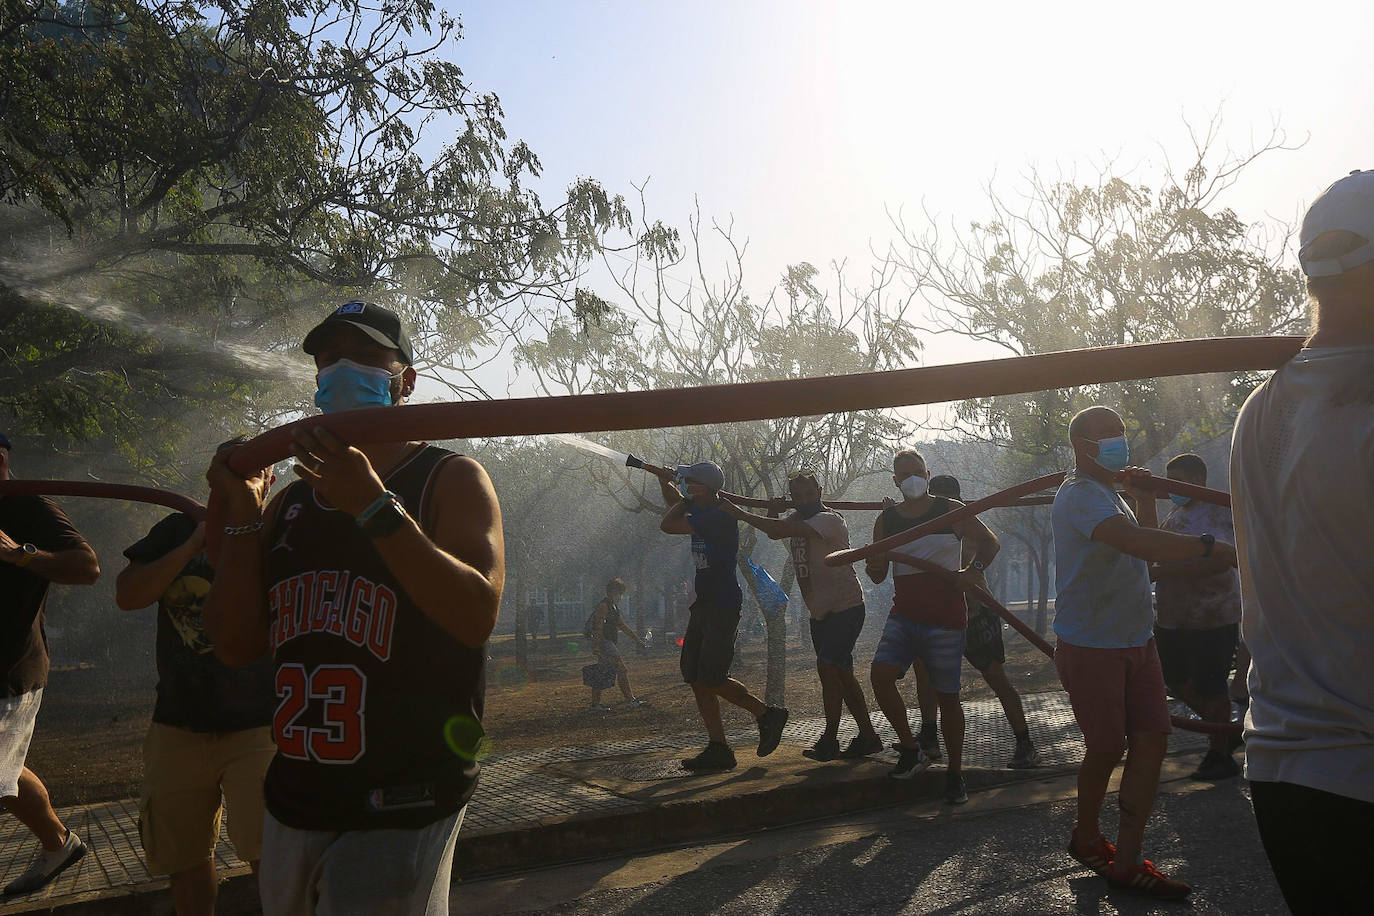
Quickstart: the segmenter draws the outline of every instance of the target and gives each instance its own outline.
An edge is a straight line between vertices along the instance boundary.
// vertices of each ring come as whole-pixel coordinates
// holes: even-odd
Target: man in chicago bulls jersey
[[[227,466],[231,452],[218,454],[206,476],[227,510],[217,577],[204,611],[216,652],[226,663],[246,665],[270,650],[275,667],[274,757],[264,787],[267,807],[259,878],[265,914],[446,913],[454,843],[479,770],[486,642],[496,619],[505,576],[500,508],[489,478],[478,462],[423,443],[377,443],[351,448],[322,426],[297,432],[293,447],[297,480],[265,506],[265,475],[242,478]],[[397,314],[372,303],[349,302],[338,308],[307,335],[302,346],[318,367],[316,404],[326,412],[401,404],[417,381],[408,337]]]
[[[870,669],[875,698],[899,737],[899,762],[889,775],[898,779],[910,779],[930,764],[907,723],[907,708],[895,683],[917,659],[923,662],[936,692],[940,721],[948,751],[945,800],[952,805],[968,802],[961,770],[965,722],[959,698],[962,661],[967,627],[966,605],[960,586],[902,561],[906,556],[933,562],[976,583],[1000,550],[998,538],[975,516],[942,527],[906,544],[867,558],[866,573],[876,583],[884,581],[891,561],[894,579],[894,603]],[[894,455],[893,479],[904,500],[883,510],[874,525],[874,542],[939,518],[960,505],[957,501],[928,494],[929,471],[923,456],[915,450],[903,450]],[[967,566],[962,564],[962,542],[977,545]]]

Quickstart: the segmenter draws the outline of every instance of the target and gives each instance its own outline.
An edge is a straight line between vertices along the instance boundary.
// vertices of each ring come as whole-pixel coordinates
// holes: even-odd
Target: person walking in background
[[[896,683],[915,660],[923,661],[935,691],[948,754],[944,796],[947,804],[964,804],[968,800],[961,768],[965,723],[959,696],[968,613],[961,586],[901,561],[907,556],[933,562],[971,582],[981,581],[983,571],[1001,549],[999,540],[978,518],[972,517],[949,524],[904,545],[868,557],[865,571],[874,584],[884,581],[891,562],[894,581],[894,602],[875,653],[870,675],[877,702],[897,734],[899,759],[890,776],[908,780],[930,765],[907,722],[907,709]],[[903,502],[884,509],[874,524],[873,541],[935,521],[957,507],[949,498],[932,496],[928,490],[930,474],[923,456],[916,450],[902,450],[893,458],[893,481],[903,495]],[[973,544],[972,560],[963,565],[962,544]]]
[[[0,700],[0,803],[38,839],[40,848],[28,870],[4,888],[5,896],[29,893],[42,888],[87,853],[86,844],[57,817],[44,783],[25,764],[50,667],[44,613],[50,583],[89,585],[99,580],[100,570],[97,555],[59,507],[46,497],[10,493],[0,496],[0,662],[6,675]],[[0,480],[11,480],[11,440],[0,432]]]
[[[1122,418],[1108,407],[1094,406],[1077,413],[1068,428],[1076,463],[1056,492],[1052,512],[1056,566],[1055,663],[1084,738],[1085,754],[1078,773],[1077,818],[1067,849],[1071,857],[1105,877],[1110,887],[1162,899],[1180,899],[1192,891],[1188,884],[1169,878],[1142,856],[1144,831],[1154,801],[1171,726],[1162,671],[1153,633],[1154,613],[1147,564],[1215,556],[1231,565],[1235,550],[1209,533],[1193,536],[1158,530],[1154,492],[1131,483],[1149,472],[1129,467],[1129,450]],[[1118,797],[1120,816],[1117,843],[1113,844],[1100,833],[1100,811],[1114,767],[1127,754]],[[1113,488],[1118,473],[1126,471],[1126,488],[1139,508],[1139,520]]]
[[[1228,724],[1232,719],[1227,679],[1236,654],[1241,608],[1238,574],[1222,557],[1214,556],[1154,564],[1150,574],[1155,581],[1156,625],[1154,630],[1165,683],[1172,695],[1184,701],[1205,721]],[[1160,525],[1162,529],[1196,537],[1208,533],[1225,541],[1235,542],[1231,510],[1227,507],[1171,494],[1173,508]],[[1238,736],[1214,734],[1209,737],[1209,749],[1191,778],[1202,780],[1233,778],[1242,772],[1231,753],[1240,742]],[[1171,478],[1205,487],[1207,479],[1207,465],[1197,454],[1181,454],[1168,461],[1165,472]]]
[[[1006,766],[1016,769],[1035,767],[1039,762],[1039,754],[1031,739],[1021,698],[1005,671],[1005,649],[1002,634],[1003,623],[1000,617],[971,594],[965,592],[965,600],[968,611],[967,638],[963,656],[980,674],[999,700],[1014,737],[1014,754]],[[929,491],[931,495],[947,497],[962,502],[959,480],[951,475],[935,475],[930,478]],[[977,548],[972,542],[962,546],[962,563],[966,566],[972,562]],[[986,589],[985,575],[980,584]]]
[[[742,604],[742,593],[737,579],[738,525],[723,508],[719,492],[725,483],[722,470],[713,462],[703,461],[676,469],[676,483],[668,471],[658,478],[667,509],[659,525],[664,533],[691,536],[691,550],[696,569],[695,600],[691,605],[680,658],[681,675],[691,688],[709,737],[703,752],[681,763],[689,771],[734,769],[736,758],[726,739],[720,704],[721,698],[749,712],[757,721],[759,736],[757,754],[761,757],[771,754],[779,744],[789,711],[781,707],[769,707],[729,674]]]
[[[229,810],[228,831],[238,855],[256,870],[260,856],[264,817],[263,782],[275,750],[270,727],[276,702],[271,659],[265,653],[259,661],[243,669],[228,666],[215,657],[201,613],[215,577],[204,550],[205,524],[179,512],[162,519],[143,538],[123,551],[129,563],[116,580],[115,596],[118,607],[129,612],[157,603],[156,659],[158,675],[156,700],[144,749],[144,781],[139,820],[140,837],[151,875],[169,875],[174,907],[178,916],[214,913],[218,885],[214,856],[224,810]],[[244,441],[230,440],[221,449]]]
[[[636,640],[642,650],[645,646],[644,642],[625,622],[619,608],[619,602],[626,592],[626,586],[623,580],[617,577],[607,583],[605,596],[595,607],[588,620],[587,627],[589,638],[593,640],[597,663],[614,669],[617,684],[629,707],[634,708],[647,705],[646,701],[636,698],[630,687],[628,670],[617,644],[618,634],[622,632]],[[603,688],[592,686],[591,708],[595,710],[608,709],[600,703]]]
[[[1374,856],[1374,649],[1374,565],[1368,556],[1374,539],[1374,229],[1374,171],[1360,171],[1334,182],[1310,207],[1301,225],[1299,259],[1315,304],[1313,333],[1301,351],[1251,394],[1237,418],[1231,457],[1231,481],[1241,580],[1243,638],[1251,653],[1245,768],[1261,839],[1284,897],[1295,915],[1368,912],[1371,896],[1362,875]]]
[[[803,751],[803,755],[822,762],[838,758],[856,759],[882,750],[882,742],[873,727],[862,689],[853,673],[853,648],[863,628],[865,613],[862,590],[852,564],[832,568],[823,562],[827,553],[850,548],[848,528],[842,515],[822,504],[822,486],[814,471],[804,469],[789,475],[788,488],[795,510],[785,518],[756,516],[723,499],[720,505],[729,515],[762,531],[773,539],[790,538],[792,562],[801,592],[810,616],[809,626],[821,684],[825,729],[813,747]],[[837,740],[843,707],[847,705],[859,731],[842,751]]]

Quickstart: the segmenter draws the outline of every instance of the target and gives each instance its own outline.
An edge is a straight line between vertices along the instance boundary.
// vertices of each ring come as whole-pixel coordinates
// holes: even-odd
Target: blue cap
[[[724,473],[718,465],[710,461],[701,461],[689,466],[677,466],[675,470],[678,477],[702,484],[713,490],[720,490],[724,485]]]
[[[4,448],[8,450],[13,450],[9,438],[2,432],[0,432],[0,448]]]
[[[1323,277],[1336,276],[1374,260],[1374,170],[1356,171],[1328,187],[1313,203],[1303,219],[1299,237],[1299,262],[1307,277]],[[1330,232],[1346,232],[1362,238],[1365,243],[1337,257],[1317,258],[1309,254],[1313,241]]]

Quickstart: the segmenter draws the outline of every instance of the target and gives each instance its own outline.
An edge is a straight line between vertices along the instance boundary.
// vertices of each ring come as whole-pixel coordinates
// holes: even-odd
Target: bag
[[[617,678],[617,670],[615,665],[604,662],[600,662],[583,666],[582,671],[583,685],[595,689],[605,689],[615,685]]]
[[[753,575],[759,601],[766,619],[773,619],[781,615],[786,608],[788,601],[788,597],[779,584],[763,567],[757,566],[752,562],[752,558],[747,558],[746,562]]]

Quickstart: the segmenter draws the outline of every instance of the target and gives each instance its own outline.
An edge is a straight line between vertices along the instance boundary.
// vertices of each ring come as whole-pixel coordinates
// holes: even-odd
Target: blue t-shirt
[[[1118,514],[1136,523],[1134,515],[1112,488],[1091,477],[1070,472],[1056,493],[1052,513],[1056,569],[1056,608],[1054,630],[1065,642],[1078,646],[1096,648],[1125,648],[1145,645],[1153,635],[1153,610],[1147,562],[1091,538],[1098,524]]]
[[[742,603],[742,593],[736,577],[736,563],[739,539],[738,523],[718,506],[697,506],[693,503],[687,511],[686,518],[692,530],[691,547],[696,570],[695,589],[698,600],[723,607],[738,608]]]

